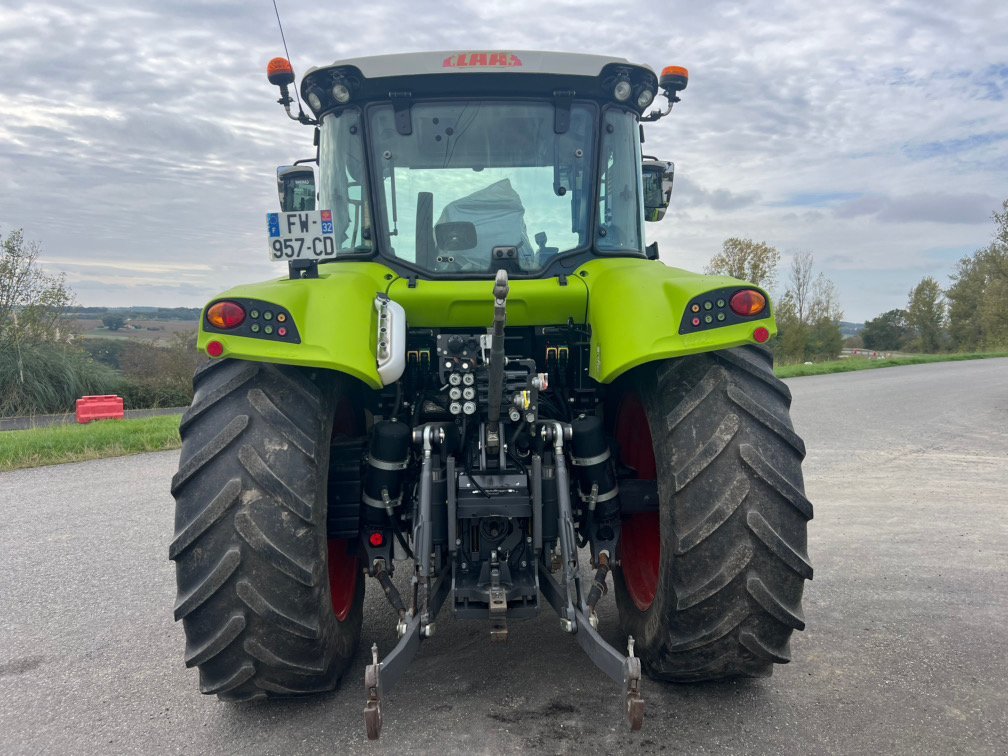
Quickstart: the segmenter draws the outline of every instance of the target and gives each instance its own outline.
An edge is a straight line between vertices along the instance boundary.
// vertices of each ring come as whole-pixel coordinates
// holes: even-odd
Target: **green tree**
[[[80,350],[69,344],[69,327],[63,317],[64,309],[72,304],[74,295],[62,276],[45,273],[39,262],[40,247],[36,242],[27,242],[19,228],[3,238],[0,256],[0,416],[71,411],[75,398],[88,393],[107,393],[114,387],[115,377],[111,370],[98,365]]]
[[[807,323],[809,319],[813,281],[813,265],[814,261],[812,253],[808,251],[803,251],[795,254],[789,267],[788,287],[785,293],[793,302],[795,315],[800,322]]]
[[[749,282],[767,289],[772,288],[775,283],[781,253],[775,248],[763,242],[756,242],[751,239],[733,237],[725,240],[721,251],[713,256],[705,270],[710,275],[727,275]]]
[[[40,246],[35,242],[25,240],[22,229],[15,229],[3,238],[0,256],[0,344],[10,348],[29,343],[65,341],[68,335],[67,323],[62,318],[64,309],[73,303],[73,291],[67,286],[63,274],[53,275],[45,272],[39,262]]]
[[[776,313],[779,331],[776,347],[777,352],[784,360],[799,361],[836,358],[844,345],[839,323],[843,316],[834,283],[821,273],[814,275],[814,260],[812,252],[798,252],[791,260],[786,291],[777,304]]]
[[[949,335],[954,348],[963,351],[974,351],[984,347],[987,337],[985,325],[983,320],[981,307],[988,284],[987,264],[984,258],[984,249],[969,257],[965,257],[959,260],[955,273],[951,276],[953,283],[946,292],[948,303]]]
[[[804,361],[808,338],[809,327],[799,319],[793,298],[789,293],[785,293],[776,304],[776,319],[778,326],[778,335],[773,343],[773,348],[780,358],[793,361]]]
[[[806,343],[805,356],[809,359],[827,360],[836,358],[840,353],[843,346],[843,338],[836,321],[826,317],[822,317],[813,322],[809,328]]]
[[[907,309],[907,323],[914,336],[914,346],[916,350],[928,353],[938,352],[945,343],[946,304],[940,284],[932,276],[926,276],[910,291]]]
[[[863,344],[866,349],[887,351],[895,351],[904,348],[911,335],[907,322],[907,311],[902,309],[893,309],[882,314],[871,320],[866,321],[865,326],[861,333]]]
[[[953,283],[946,292],[948,303],[948,327],[953,347],[960,350],[999,349],[1008,347],[1008,199],[1002,203],[1002,212],[994,212],[995,232],[992,241],[988,247],[960,260],[955,273],[951,276]]]
[[[1002,202],[1002,210],[999,214],[996,210],[993,214],[993,218],[996,226],[993,245],[1003,251],[1008,250],[1008,198]],[[1008,269],[1003,269],[1004,275],[1008,276]]]
[[[122,314],[116,313],[110,313],[102,316],[102,323],[109,331],[117,331],[125,325],[126,319]]]
[[[987,263],[991,271],[980,307],[980,316],[983,336],[982,347],[989,350],[1008,349],[1008,275],[1000,271],[1008,271],[1008,249],[988,256]]]

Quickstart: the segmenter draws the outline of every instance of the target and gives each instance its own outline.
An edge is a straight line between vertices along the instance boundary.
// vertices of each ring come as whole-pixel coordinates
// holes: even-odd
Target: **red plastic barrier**
[[[78,423],[83,424],[96,420],[113,419],[124,419],[124,403],[123,398],[116,395],[101,395],[99,396],[86,396],[76,400],[76,418]]]

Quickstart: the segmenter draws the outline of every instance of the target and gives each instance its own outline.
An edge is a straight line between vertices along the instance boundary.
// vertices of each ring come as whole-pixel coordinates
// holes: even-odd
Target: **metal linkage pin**
[[[626,689],[627,717],[632,731],[639,731],[642,727],[644,715],[644,701],[641,695],[641,664],[640,659],[634,656],[634,637],[629,635],[627,644],[628,654],[626,661]]]
[[[381,665],[378,659],[378,651],[377,644],[373,643],[371,648],[372,654],[372,663],[366,667],[365,676],[365,681],[368,697],[364,711],[367,739],[372,740],[378,740],[382,727],[380,671]]]

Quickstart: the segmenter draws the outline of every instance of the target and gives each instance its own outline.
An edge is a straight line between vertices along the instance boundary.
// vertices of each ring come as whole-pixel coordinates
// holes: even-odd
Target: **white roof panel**
[[[611,64],[636,65],[623,58],[574,53],[518,50],[457,50],[391,54],[347,59],[334,62],[332,66],[356,66],[366,78],[433,74],[502,72],[586,76],[598,76],[604,66]],[[305,75],[317,69],[312,67]]]

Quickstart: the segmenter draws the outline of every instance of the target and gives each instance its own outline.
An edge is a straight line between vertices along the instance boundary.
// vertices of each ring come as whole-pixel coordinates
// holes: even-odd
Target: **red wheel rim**
[[[621,569],[624,582],[631,599],[640,611],[646,611],[653,603],[657,590],[661,548],[658,511],[628,515],[622,519],[620,550]],[[656,469],[651,432],[644,407],[639,397],[634,393],[627,393],[621,400],[617,413],[614,432],[620,447],[621,463],[636,470],[636,479],[656,480]]]
[[[334,614],[339,621],[344,621],[350,612],[355,598],[358,575],[358,558],[349,556],[347,552],[347,540],[328,540],[328,567],[330,591]]]
[[[327,555],[329,582],[332,607],[337,620],[344,621],[352,608],[356,594],[357,582],[359,578],[359,558],[355,555],[351,556],[348,552],[348,542],[344,539],[329,539]],[[344,398],[337,406],[334,417],[333,438],[354,435],[360,425],[358,415],[352,403]]]

